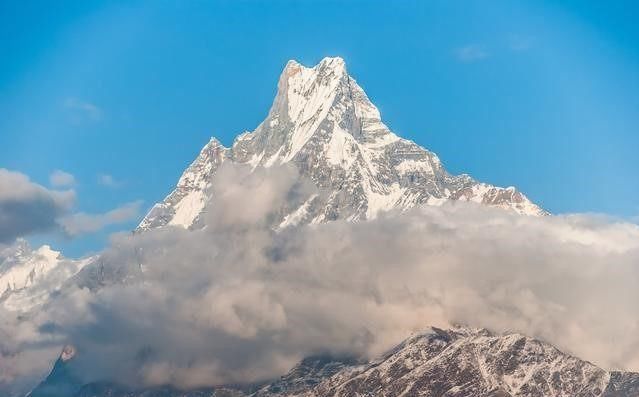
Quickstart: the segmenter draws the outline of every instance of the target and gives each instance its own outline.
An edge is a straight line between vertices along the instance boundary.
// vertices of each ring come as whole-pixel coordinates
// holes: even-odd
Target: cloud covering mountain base
[[[357,223],[341,221],[275,230],[271,226],[284,207],[317,193],[288,166],[254,170],[224,165],[213,181],[213,199],[203,216],[204,227],[195,231],[172,227],[116,236],[96,266],[112,276],[98,288],[70,287],[45,309],[19,320],[3,312],[0,332],[11,337],[0,340],[4,359],[0,365],[0,383],[48,365],[46,354],[70,342],[79,351],[72,363],[87,381],[110,379],[131,384],[189,387],[250,382],[280,376],[303,357],[317,353],[350,354],[364,358],[376,356],[411,334],[430,325],[443,326],[458,323],[500,331],[511,330],[544,339],[562,349],[607,368],[639,369],[636,352],[639,348],[639,226],[593,215],[527,217],[499,209],[459,202],[418,208],[404,213],[388,213],[376,219]]]

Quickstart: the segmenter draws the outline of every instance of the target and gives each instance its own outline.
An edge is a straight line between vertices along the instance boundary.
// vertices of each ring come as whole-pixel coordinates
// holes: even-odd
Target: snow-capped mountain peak
[[[20,239],[0,252],[0,306],[12,311],[26,311],[39,304],[46,301],[51,294],[61,287],[64,282],[79,271],[90,262],[92,258],[86,258],[78,260],[65,259],[59,252],[52,249],[47,244],[33,250],[25,240]]]
[[[7,248],[2,252],[2,262],[0,265],[0,292],[8,293],[8,292],[29,287],[40,277],[47,273],[56,266],[59,260],[60,253],[51,249],[49,245],[44,245],[33,251],[25,240],[18,240],[14,245]]]
[[[436,155],[411,141],[400,138],[383,123],[378,110],[355,80],[349,75],[343,58],[325,58],[313,67],[306,67],[295,61],[287,62],[278,82],[278,91],[267,117],[254,131],[240,134],[230,148],[225,148],[216,139],[209,142],[181,178],[176,188],[163,202],[156,204],[138,227],[142,230],[170,224],[190,227],[194,225],[205,205],[212,199],[210,191],[211,180],[221,164],[227,161],[252,167],[270,167],[283,164],[293,164],[304,178],[310,179],[317,187],[320,193],[311,197],[304,203],[299,203],[280,219],[279,227],[300,223],[319,223],[337,219],[355,221],[374,218],[381,212],[395,209],[403,211],[421,204],[437,205],[449,200],[469,201],[504,208],[528,215],[541,215],[546,213],[514,188],[503,189],[475,181],[467,175],[454,176],[447,172]]]
[[[495,396],[512,397],[563,396],[604,397],[621,396],[628,397],[637,395],[639,374],[606,371],[588,362],[569,355],[544,342],[516,333],[494,334],[484,329],[461,328],[447,330],[435,329],[410,338],[380,359],[372,362],[343,369],[305,390],[295,390],[282,394],[292,396],[319,397],[361,395],[406,396],[471,396],[484,397]],[[277,396],[266,389],[262,396]]]
[[[326,58],[313,68],[305,67],[295,61],[289,61],[281,75],[278,84],[278,92],[266,119],[255,132],[256,139],[263,143],[261,157],[256,156],[248,161],[267,166],[291,161],[317,134],[330,136],[328,149],[332,151],[327,158],[338,165],[344,157],[341,151],[347,141],[363,142],[365,132],[373,132],[381,123],[379,112],[356,82],[348,75],[344,61],[340,58]],[[385,128],[387,141],[398,140],[396,136]],[[252,135],[244,134],[239,141],[250,140]],[[375,140],[371,134],[369,140]]]

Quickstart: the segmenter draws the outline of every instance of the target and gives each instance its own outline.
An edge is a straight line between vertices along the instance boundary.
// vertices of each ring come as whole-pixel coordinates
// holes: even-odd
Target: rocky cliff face
[[[163,201],[155,205],[139,226],[140,230],[170,225],[197,227],[198,217],[207,203],[211,200],[210,183],[221,164],[228,162],[255,167],[270,167],[283,164],[293,164],[302,176],[308,178],[317,186],[319,193],[284,215],[277,226],[296,224],[319,223],[339,219],[355,221],[373,218],[381,212],[396,209],[401,211],[423,204],[437,205],[447,200],[470,201],[499,207],[528,215],[542,215],[546,213],[513,187],[501,188],[478,182],[467,175],[454,176],[447,172],[436,155],[414,143],[396,135],[383,123],[379,112],[356,81],[348,74],[342,58],[326,58],[310,69],[292,60],[287,64],[278,82],[278,92],[267,117],[254,131],[239,135],[229,149],[213,138],[203,149],[201,153],[181,177],[175,190]]]

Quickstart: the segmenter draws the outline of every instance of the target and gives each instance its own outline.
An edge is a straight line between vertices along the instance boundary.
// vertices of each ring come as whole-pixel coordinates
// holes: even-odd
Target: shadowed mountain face
[[[42,397],[65,396],[71,396],[77,394],[78,390],[82,387],[82,383],[71,365],[71,361],[75,353],[74,349],[70,346],[66,346],[58,359],[55,363],[51,372],[41,384],[28,395],[31,397]]]
[[[475,181],[467,175],[452,176],[446,171],[435,154],[394,134],[382,121],[379,112],[353,78],[348,74],[342,58],[326,58],[313,68],[307,68],[294,61],[288,63],[279,79],[277,95],[266,119],[252,132],[247,132],[237,137],[231,148],[226,148],[213,138],[182,176],[175,190],[163,201],[155,205],[138,227],[142,230],[170,224],[188,227],[198,227],[198,218],[207,203],[211,200],[210,183],[218,168],[225,162],[244,164],[254,168],[286,164],[293,164],[302,176],[311,180],[318,189],[318,193],[303,203],[296,203],[278,220],[281,227],[294,224],[318,223],[340,219],[353,221],[374,218],[381,212],[394,209],[405,210],[421,204],[437,205],[447,200],[470,201],[499,207],[530,215],[541,215],[546,213],[513,187],[504,189]]]
[[[562,396],[581,397],[639,397],[639,373],[607,372],[590,363],[568,355],[545,343],[519,334],[495,335],[484,329],[457,328],[449,330],[433,329],[427,332],[410,338],[379,359],[364,363],[348,358],[337,359],[326,356],[311,357],[304,360],[279,379],[262,385],[226,386],[186,391],[168,387],[157,387],[139,390],[133,390],[107,382],[80,385],[62,359],[58,360],[50,376],[32,393],[32,397],[151,397],[250,396],[257,397],[304,396],[309,397],[342,396],[373,396],[522,397],[558,397]]]

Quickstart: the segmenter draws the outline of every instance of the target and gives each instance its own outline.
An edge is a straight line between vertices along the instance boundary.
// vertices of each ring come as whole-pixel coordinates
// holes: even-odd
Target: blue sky
[[[188,1],[109,2],[87,1],[47,3],[32,1],[0,2],[0,167],[21,172],[47,187],[53,170],[63,170],[75,176],[76,210],[96,215],[142,199],[141,212],[165,196],[211,135],[228,145],[239,132],[254,129],[266,114],[275,92],[278,75],[289,58],[311,66],[325,56],[340,56],[380,110],[386,123],[397,133],[437,152],[451,173],[466,172],[481,180],[502,186],[514,185],[552,213],[599,212],[630,219],[639,215],[639,29],[635,19],[639,6],[632,1],[405,1],[274,1]],[[55,236],[35,236],[36,242],[49,241],[70,255],[80,255],[103,247],[112,231],[132,229],[136,219],[72,239]]]

